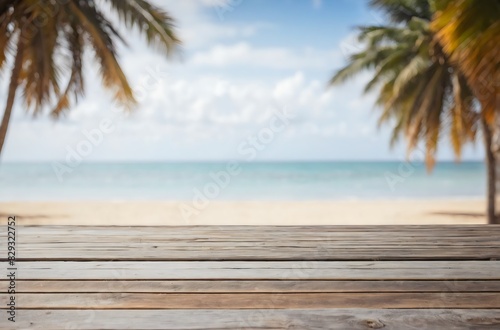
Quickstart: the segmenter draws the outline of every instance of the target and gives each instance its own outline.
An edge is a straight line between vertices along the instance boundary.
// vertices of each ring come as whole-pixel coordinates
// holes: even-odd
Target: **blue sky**
[[[43,116],[33,119],[25,114],[21,106],[16,106],[3,159],[7,161],[43,161],[62,160],[88,140],[104,120],[114,128],[102,134],[83,157],[85,161],[148,161],[223,160],[241,158],[238,147],[250,138],[268,130],[277,112],[287,111],[295,115],[282,131],[274,132],[272,137],[257,154],[255,160],[402,160],[405,156],[404,143],[391,150],[388,145],[389,128],[376,128],[377,112],[372,106],[375,95],[362,96],[362,85],[370,77],[367,73],[340,87],[333,89],[325,88],[333,71],[343,65],[348,54],[357,48],[352,27],[363,24],[375,24],[383,21],[379,14],[370,11],[363,0],[163,0],[154,0],[157,4],[169,10],[176,19],[179,33],[184,42],[181,56],[170,60],[145,46],[136,33],[127,33],[130,47],[122,46],[120,60],[141,104],[133,113],[125,115],[98,83],[97,70],[88,54],[87,96],[67,116],[58,121]],[[464,159],[482,159],[481,147],[465,149]],[[453,159],[447,140],[442,142],[439,154],[441,160]],[[6,80],[2,72],[0,96],[5,100]]]

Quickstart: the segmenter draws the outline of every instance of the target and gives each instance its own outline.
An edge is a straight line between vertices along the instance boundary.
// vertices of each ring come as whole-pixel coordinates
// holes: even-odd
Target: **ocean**
[[[433,172],[428,174],[423,163],[381,162],[303,162],[241,163],[153,163],[84,163],[74,167],[52,163],[0,163],[0,201],[102,200],[107,201],[140,200],[191,200],[196,197],[220,200],[342,200],[468,198],[483,198],[486,190],[485,168],[482,162],[465,162],[461,163],[445,162],[438,163]]]

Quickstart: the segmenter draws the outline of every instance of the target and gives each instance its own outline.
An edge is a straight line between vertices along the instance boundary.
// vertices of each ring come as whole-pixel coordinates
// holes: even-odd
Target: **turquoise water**
[[[458,164],[450,162],[438,163],[433,173],[428,176],[422,163],[408,164],[397,162],[292,162],[288,163],[242,163],[234,168],[238,171],[228,172],[226,163],[106,163],[82,164],[63,174],[58,178],[51,163],[36,164],[22,163],[5,163],[0,165],[0,201],[49,200],[191,200],[197,194],[202,194],[210,199],[227,200],[332,200],[404,198],[440,198],[483,197],[486,188],[484,164],[480,162],[466,162]],[[214,179],[214,173],[218,173],[219,179]]]

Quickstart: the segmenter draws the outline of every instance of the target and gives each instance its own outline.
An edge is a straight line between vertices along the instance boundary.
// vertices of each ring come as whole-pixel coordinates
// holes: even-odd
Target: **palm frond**
[[[68,31],[66,31],[66,38],[71,57],[71,73],[67,85],[62,94],[58,96],[58,100],[55,106],[51,111],[51,115],[55,117],[59,116],[70,107],[70,99],[71,93],[74,97],[76,103],[79,97],[84,95],[85,88],[83,74],[83,66],[84,40],[79,26],[72,22],[69,27]]]
[[[487,121],[491,124],[498,109],[497,99],[500,92],[500,88],[497,82],[500,81],[500,64],[498,52],[498,44],[500,44],[500,1],[444,0],[435,0],[436,13],[432,22],[431,27],[439,41],[443,46],[445,52],[450,56],[452,61],[460,68],[481,104],[483,113]]]
[[[420,56],[414,56],[410,61],[399,73],[395,79],[394,88],[394,94],[400,94],[411,81],[417,79],[424,74],[432,63],[429,62],[429,60]]]
[[[34,33],[25,35],[19,38],[24,44],[24,65],[22,69],[21,76],[24,83],[23,89],[23,93],[26,105],[26,109],[36,115],[41,111],[44,104],[50,103],[53,96],[59,93],[59,78],[61,73],[59,68],[55,61],[55,54],[58,43],[57,39],[58,33],[57,18],[49,20],[42,26],[36,26],[34,23],[38,15],[44,15],[40,8],[34,8],[31,13],[34,17],[33,21],[25,28],[31,28]]]
[[[13,33],[9,30],[8,25],[10,21],[9,21],[7,17],[2,18],[1,16],[0,18],[0,70],[2,69],[7,59],[7,55],[13,51],[12,46],[12,39]]]
[[[75,23],[82,27],[95,53],[100,65],[100,71],[103,81],[104,86],[113,91],[115,100],[128,107],[135,103],[132,90],[116,58],[116,49],[113,38],[123,39],[119,34],[109,21],[108,21],[92,6],[86,5],[81,2],[70,2],[69,9],[76,19]]]
[[[180,40],[177,36],[173,18],[167,12],[145,0],[108,0],[113,8],[128,28],[136,28],[144,35],[149,44],[158,48],[170,55],[180,44]]]
[[[340,69],[334,74],[329,83],[331,85],[337,85],[343,83],[347,80],[351,78],[355,75],[369,69],[372,69],[384,62],[394,51],[394,46],[388,46],[384,47],[381,47],[369,49],[351,55],[349,62],[344,68]]]
[[[389,55],[382,61],[376,66],[376,70],[372,79],[365,85],[364,92],[366,93],[370,92],[382,82],[389,79],[393,80],[397,74],[402,68],[402,64],[411,54],[406,46],[398,46],[394,48],[393,53]]]
[[[431,16],[432,16],[428,0],[371,0],[370,5],[375,8],[383,10],[389,18],[393,23],[406,23],[414,17],[416,17],[430,20]]]

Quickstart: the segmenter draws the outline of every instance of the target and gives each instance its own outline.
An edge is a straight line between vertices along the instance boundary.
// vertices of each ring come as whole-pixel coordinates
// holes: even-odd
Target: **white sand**
[[[482,224],[486,222],[484,214],[485,206],[484,200],[416,200],[394,201],[295,201],[221,202],[211,202],[197,214],[187,217],[182,214],[181,207],[193,211],[192,204],[176,202],[49,202],[16,202],[0,203],[0,222],[5,223],[8,215],[16,215],[18,225],[40,224],[89,225],[357,225],[380,224]]]

